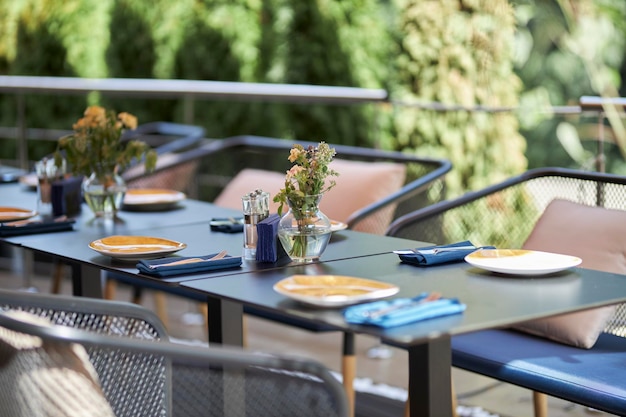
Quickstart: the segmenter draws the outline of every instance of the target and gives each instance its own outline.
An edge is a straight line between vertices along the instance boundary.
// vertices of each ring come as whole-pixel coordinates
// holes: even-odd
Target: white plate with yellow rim
[[[530,276],[539,275],[545,275],[565,270],[581,264],[582,259],[578,257],[548,252],[518,249],[482,249],[467,255],[465,259],[470,265],[493,272],[505,274]]]
[[[175,190],[151,188],[147,188],[145,189],[128,189],[125,194],[123,202],[124,209],[132,210],[153,211],[167,210],[173,208],[180,202],[186,199],[186,195],[183,193]]]
[[[337,275],[294,275],[280,281],[273,286],[274,290],[283,295],[300,302],[319,307],[339,307],[369,300],[383,298],[396,294],[400,290],[397,286],[392,284],[368,279]]]
[[[37,213],[36,211],[14,207],[0,207],[0,222],[7,222],[20,220],[24,220],[35,216]]]
[[[90,248],[99,253],[119,260],[132,261],[144,259],[153,259],[165,256],[186,248],[187,244],[171,240],[157,237],[141,236],[114,235],[93,241],[89,245]]]
[[[347,229],[348,225],[345,223],[339,221],[333,220],[331,220],[331,231],[334,232],[343,230]]]

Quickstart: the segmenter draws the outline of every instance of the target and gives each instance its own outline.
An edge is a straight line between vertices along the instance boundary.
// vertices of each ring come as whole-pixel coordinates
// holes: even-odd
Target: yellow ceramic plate
[[[348,226],[347,224],[339,221],[331,220],[331,231],[334,231],[332,232],[343,230],[347,228]]]
[[[544,275],[564,270],[578,265],[583,261],[579,258],[574,256],[538,251],[515,249],[484,249],[472,253],[466,256],[465,260],[473,266],[494,272],[517,275]]]
[[[298,301],[320,307],[337,307],[357,303],[363,301],[387,297],[395,294],[400,290],[397,286],[388,283],[361,278],[336,275],[294,275],[280,281],[273,286],[274,290],[281,294]]]
[[[37,213],[36,211],[24,209],[13,207],[0,207],[0,222],[5,222],[21,220],[27,219],[35,216]]]
[[[128,189],[126,192],[123,203],[125,209],[138,210],[166,210],[175,206],[186,198],[185,194],[179,191],[164,189],[156,189],[150,188],[148,189]]]
[[[115,235],[93,241],[89,245],[90,248],[101,254],[122,260],[130,260],[152,259],[161,257],[176,252],[185,248],[186,244],[179,242],[162,238],[143,236],[133,236]]]

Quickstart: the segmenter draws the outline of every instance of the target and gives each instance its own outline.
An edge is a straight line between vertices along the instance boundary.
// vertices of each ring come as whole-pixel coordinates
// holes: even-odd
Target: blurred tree
[[[147,3],[128,0],[116,0],[111,11],[111,17],[109,25],[110,40],[105,55],[109,77],[116,78],[155,78],[155,69],[157,65],[157,49],[151,24],[147,19],[149,15]],[[129,111],[138,117],[139,123],[144,123],[163,120],[168,121],[174,120],[176,100],[157,98],[121,98],[113,96],[104,96],[100,104],[118,111]],[[161,7],[152,3],[152,7]]]
[[[294,84],[328,85],[339,86],[381,88],[389,74],[387,63],[389,59],[387,27],[388,22],[379,18],[380,6],[375,0],[343,1],[327,1],[321,0],[305,2],[295,0],[290,2],[292,15],[286,35],[288,41],[284,65],[285,71],[284,82]],[[376,121],[375,109],[371,106],[294,105],[288,107],[287,114],[293,137],[315,141],[319,140],[354,145],[371,146],[375,143]]]
[[[626,28],[624,17],[626,13],[626,3],[602,0],[513,0],[517,11],[518,23],[516,71],[524,82],[525,88],[520,100],[521,104],[520,120],[521,130],[528,142],[527,155],[530,167],[551,166],[582,167],[593,170],[596,144],[590,140],[598,137],[596,117],[553,115],[546,111],[541,113],[537,109],[547,109],[551,106],[577,105],[582,95],[620,95],[617,89],[621,81],[619,70],[623,63]],[[616,146],[608,149],[609,171],[624,171],[623,161]]]
[[[506,109],[517,105],[517,98],[522,86],[512,67],[513,36],[515,28],[514,10],[506,0],[397,0],[399,19],[398,57],[397,61],[399,82],[394,96],[399,100],[414,103],[438,102],[450,106],[459,105],[471,109],[481,106]],[[519,133],[516,117],[510,112],[489,112],[466,110],[442,112],[414,107],[398,107],[395,112],[396,148],[450,159],[455,169],[445,177],[450,196],[480,188],[525,170],[524,139]]]

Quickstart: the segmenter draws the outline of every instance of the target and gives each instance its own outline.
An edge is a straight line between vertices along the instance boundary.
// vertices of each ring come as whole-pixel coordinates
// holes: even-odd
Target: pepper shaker
[[[243,255],[244,259],[251,260],[256,259],[256,250],[258,238],[256,225],[269,216],[269,193],[258,189],[243,196],[242,201],[244,220],[244,230]]]

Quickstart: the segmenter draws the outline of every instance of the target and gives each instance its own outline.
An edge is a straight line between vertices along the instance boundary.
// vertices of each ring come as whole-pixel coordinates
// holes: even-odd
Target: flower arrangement
[[[322,194],[337,185],[334,180],[327,181],[327,177],[338,176],[337,172],[328,167],[337,152],[323,141],[316,147],[311,145],[306,148],[297,144],[292,148],[288,160],[294,164],[286,173],[285,185],[273,198],[274,202],[280,203],[278,213],[282,215],[283,206],[288,203],[290,211],[279,221],[279,240],[289,256],[295,261],[302,262],[309,262],[319,257],[325,248],[330,238],[330,221],[324,214],[320,212],[318,207]]]
[[[128,129],[132,130],[137,127],[137,119],[134,115],[124,112],[117,114],[113,111],[99,106],[89,106],[85,111],[83,116],[73,126],[74,133],[63,137],[59,139],[55,156],[56,165],[60,167],[64,158],[69,165],[71,172],[75,175],[89,176],[94,173],[101,181],[106,182],[107,177],[119,170],[123,170],[134,160],[139,160],[145,157],[145,168],[149,171],[153,170],[156,165],[157,154],[146,143],[136,140],[125,142],[121,140],[123,132]]]
[[[336,182],[332,180],[326,185],[326,178],[332,176],[339,176],[337,172],[328,167],[336,154],[336,150],[324,142],[320,142],[317,148],[311,145],[306,148],[296,143],[291,150],[288,159],[294,165],[286,172],[285,185],[274,197],[273,201],[279,203],[278,214],[282,214],[283,206],[290,201],[292,210],[297,219],[310,204],[311,200],[307,197],[322,194],[335,186]]]

